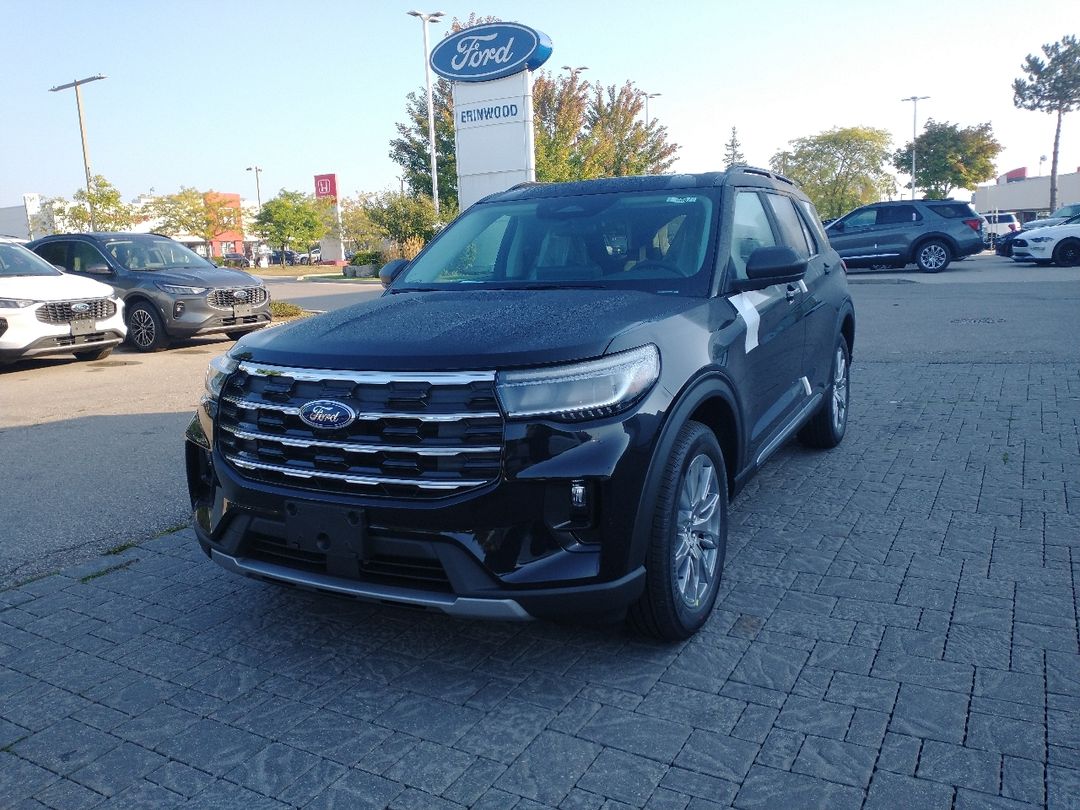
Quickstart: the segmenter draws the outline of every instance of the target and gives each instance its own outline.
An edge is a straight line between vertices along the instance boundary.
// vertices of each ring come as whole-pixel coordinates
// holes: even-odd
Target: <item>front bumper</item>
[[[246,478],[211,447],[212,405],[204,403],[189,426],[186,453],[195,532],[207,556],[234,573],[309,589],[441,611],[449,615],[509,619],[574,617],[619,618],[644,590],[644,563],[631,547],[658,418],[647,410],[620,421],[561,427],[548,423],[507,424],[503,474],[496,481],[462,493],[428,499],[379,498],[313,491]],[[588,503],[575,507],[569,494],[573,483],[584,484]]]
[[[269,325],[271,321],[269,298],[261,304],[252,307],[250,313],[237,314],[233,309],[223,309],[210,306],[205,294],[200,296],[179,296],[169,302],[160,302],[159,307],[165,320],[165,329],[170,336],[183,339],[203,335],[252,331]]]
[[[21,359],[59,355],[69,355],[75,352],[98,350],[117,345],[123,341],[126,331],[120,306],[114,315],[96,322],[92,332],[75,334],[70,323],[45,323],[37,319],[36,311],[39,306],[30,306],[25,308],[0,310],[0,361],[11,362]]]

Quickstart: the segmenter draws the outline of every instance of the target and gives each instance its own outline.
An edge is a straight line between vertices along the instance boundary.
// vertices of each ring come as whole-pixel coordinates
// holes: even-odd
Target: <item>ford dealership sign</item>
[[[545,34],[518,23],[493,23],[466,28],[445,39],[432,50],[430,57],[431,68],[439,75],[450,80],[462,82],[483,82],[502,78],[527,70],[536,70],[548,59],[552,50],[551,41]]]

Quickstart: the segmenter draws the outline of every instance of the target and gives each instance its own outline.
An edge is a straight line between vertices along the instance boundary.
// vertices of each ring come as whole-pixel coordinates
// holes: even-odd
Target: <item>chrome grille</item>
[[[44,323],[55,324],[69,323],[74,320],[85,319],[104,320],[116,314],[116,303],[106,298],[54,302],[48,302],[40,305],[36,311],[37,320]],[[83,311],[76,311],[73,307],[77,305],[86,305],[87,309]]]
[[[208,302],[210,306],[221,309],[229,309],[238,304],[260,305],[268,299],[268,293],[265,287],[256,286],[254,287],[228,288],[213,289],[208,296]]]
[[[316,491],[410,498],[434,498],[481,486],[498,479],[502,463],[503,419],[496,403],[493,372],[405,373],[345,372],[264,366],[243,362],[224,388],[219,404],[216,436],[222,454],[239,474],[250,479]],[[327,399],[342,403],[356,412],[356,421],[344,428],[313,428],[300,419],[300,409],[308,402]]]

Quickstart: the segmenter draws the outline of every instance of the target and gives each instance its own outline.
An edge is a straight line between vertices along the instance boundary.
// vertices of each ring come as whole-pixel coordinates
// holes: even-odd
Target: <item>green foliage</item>
[[[994,178],[996,171],[994,162],[1003,147],[994,139],[990,123],[960,129],[958,125],[947,122],[935,122],[931,118],[914,142],[916,153],[916,187],[925,189],[927,198],[945,199],[951,190],[958,188],[974,189],[978,183]],[[892,155],[893,166],[900,172],[910,171],[912,154],[912,141]]]
[[[278,319],[299,317],[306,312],[303,308],[290,302],[273,300],[270,303],[270,311],[273,318]]]
[[[43,202],[43,211],[49,211],[35,223],[35,229],[51,233],[64,232],[85,232],[91,230],[90,208],[94,209],[93,228],[99,231],[127,231],[140,219],[138,209],[134,206],[124,202],[118,190],[101,175],[96,175],[91,178],[90,193],[81,188],[74,193],[72,203],[59,196]]]
[[[534,140],[535,147],[536,175],[540,181],[555,182],[601,177],[603,169],[598,156],[592,146],[584,124],[589,103],[590,83],[578,81],[578,72],[573,72],[568,76],[554,77],[542,72],[535,77],[533,87]]]
[[[383,264],[382,259],[382,252],[379,250],[369,250],[367,251],[359,251],[354,254],[349,263],[354,266],[375,265],[379,265]]]
[[[770,160],[771,169],[799,183],[823,218],[837,217],[858,206],[879,200],[895,189],[894,179],[884,168],[889,159],[890,136],[887,131],[868,127],[833,128],[815,136],[796,139],[790,143],[791,149],[777,153]]]
[[[741,150],[741,144],[737,135],[737,130],[734,125],[731,130],[731,137],[725,146],[724,164],[725,170],[730,169],[734,166],[742,165],[746,165],[746,160],[745,156]]]
[[[418,239],[425,242],[433,236],[436,230],[436,217],[431,196],[412,196],[395,192],[388,192],[373,196],[366,201],[365,207],[371,223],[385,236],[401,246],[410,239]]]
[[[396,124],[399,137],[391,141],[389,157],[402,168],[402,179],[413,195],[431,195],[431,180],[426,89],[422,89],[408,94],[406,111],[407,123]],[[432,85],[438,183],[440,204],[457,208],[457,178],[451,82],[440,78]]]
[[[324,210],[311,195],[282,190],[278,196],[263,205],[256,219],[255,227],[257,232],[270,244],[283,250],[293,245],[306,246],[315,243],[328,232]]]
[[[212,190],[205,193],[191,187],[182,187],[177,194],[158,197],[148,205],[148,213],[161,220],[156,230],[170,236],[188,234],[199,237],[207,246],[215,239],[228,232],[241,230],[240,210],[226,198]]]
[[[649,174],[660,174],[668,170],[674,162],[679,145],[667,143],[667,129],[652,118],[647,128],[639,121],[644,104],[644,93],[628,81],[622,87],[593,85],[591,102],[584,121],[591,147],[600,163],[601,175],[610,177]]]
[[[373,250],[378,248],[382,239],[382,235],[369,217],[366,205],[366,199],[342,198],[339,202],[342,232],[341,236],[345,244],[352,249],[360,251]]]
[[[1075,35],[1066,35],[1058,42],[1042,45],[1044,59],[1030,53],[1025,59],[1022,68],[1028,78],[1017,78],[1013,83],[1014,105],[1019,108],[1056,114],[1056,126],[1052,157],[1049,206],[1051,210],[1057,209],[1057,187],[1059,152],[1062,121],[1065,114],[1080,108],[1080,42]]]

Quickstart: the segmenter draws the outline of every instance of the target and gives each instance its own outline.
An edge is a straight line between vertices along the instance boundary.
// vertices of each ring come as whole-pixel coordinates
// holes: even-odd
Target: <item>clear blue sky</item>
[[[989,120],[1005,148],[997,163],[1000,173],[1024,165],[1037,175],[1040,155],[1051,153],[1054,121],[1051,115],[1014,110],[1010,86],[1025,55],[1080,29],[1080,3],[1075,0],[886,3],[866,0],[758,0],[754,2],[549,0],[533,3],[492,0],[419,6],[397,0],[310,0],[306,2],[207,0],[85,2],[49,0],[4,0],[0,13],[6,36],[0,55],[0,91],[4,112],[0,135],[0,206],[19,204],[23,192],[70,196],[83,182],[74,93],[47,93],[49,87],[101,72],[109,78],[83,88],[91,166],[131,198],[146,192],[171,193],[183,185],[255,196],[254,177],[245,167],[260,164],[264,201],[281,188],[311,191],[315,173],[336,172],[343,195],[396,187],[397,167],[387,158],[395,123],[404,118],[405,95],[424,83],[420,22],[404,13],[413,8],[466,18],[470,12],[522,22],[549,34],[555,50],[546,68],[587,65],[586,78],[609,84],[632,80],[645,91],[661,93],[649,109],[681,147],[677,171],[718,169],[731,126],[737,126],[748,161],[762,165],[790,140],[838,126],[865,125],[888,129],[898,147],[912,136],[912,105],[899,100],[910,95],[931,96],[918,107],[920,129],[927,116],[968,126]],[[1065,118],[1060,170],[1075,171],[1080,164],[1080,111]],[[433,44],[448,26],[434,25]]]

